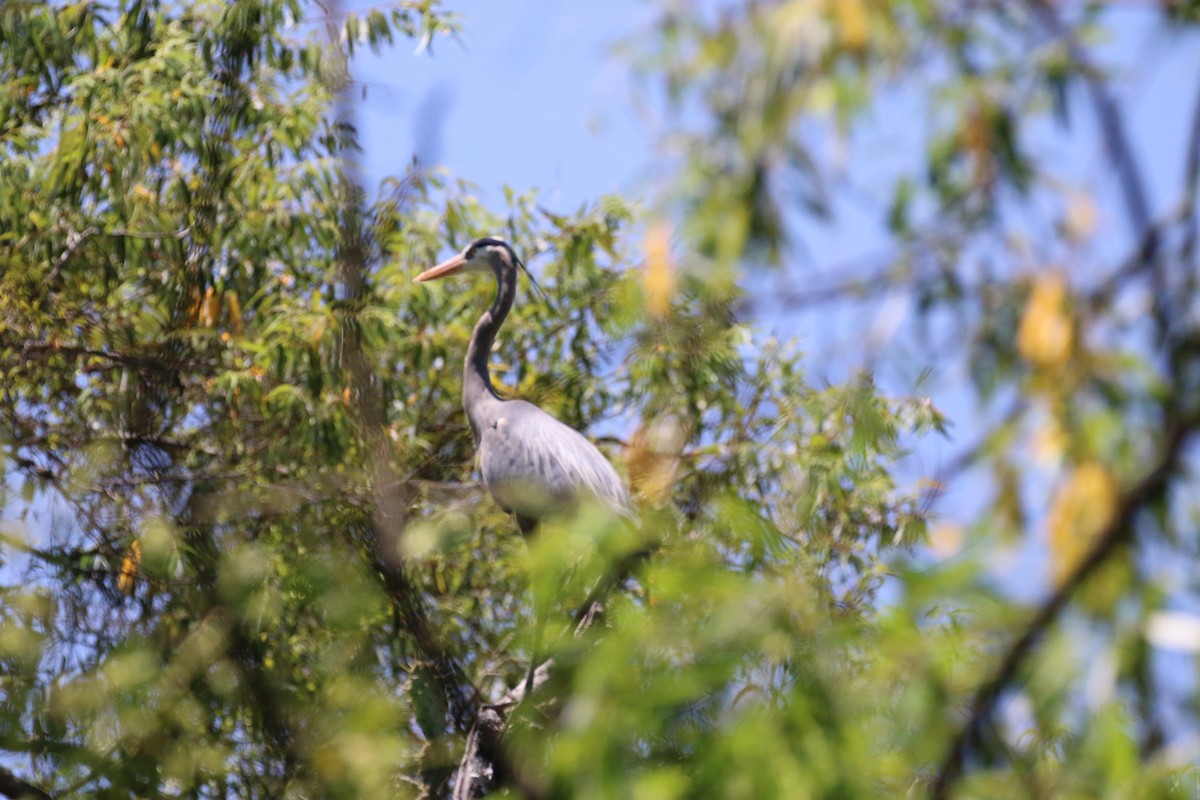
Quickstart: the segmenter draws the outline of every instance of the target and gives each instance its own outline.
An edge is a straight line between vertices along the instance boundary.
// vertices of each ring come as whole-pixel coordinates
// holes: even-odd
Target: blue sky
[[[415,53],[411,43],[404,41],[378,58],[364,57],[356,63],[356,75],[367,93],[357,110],[368,175],[401,174],[415,154],[425,166],[444,165],[456,176],[475,182],[485,203],[499,205],[505,183],[518,190],[539,187],[545,205],[569,210],[611,191],[637,196],[646,189],[644,177],[653,157],[654,134],[649,118],[635,109],[633,82],[628,65],[610,54],[614,44],[644,28],[652,17],[650,4],[628,0],[570,4],[543,0],[497,3],[475,1],[452,5],[464,23],[460,39],[435,39],[431,53]]]

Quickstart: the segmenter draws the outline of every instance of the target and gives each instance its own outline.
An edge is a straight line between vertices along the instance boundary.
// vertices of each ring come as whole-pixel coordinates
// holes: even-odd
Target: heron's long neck
[[[500,400],[493,387],[488,366],[489,355],[499,329],[509,312],[513,303],[516,287],[515,270],[496,270],[498,291],[492,306],[482,314],[475,327],[468,347],[464,369],[463,402],[475,439],[479,440],[481,426],[486,423],[483,417],[485,407]]]

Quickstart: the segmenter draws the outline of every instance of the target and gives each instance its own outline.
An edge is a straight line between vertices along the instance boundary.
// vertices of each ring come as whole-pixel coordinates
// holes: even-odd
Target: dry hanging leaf
[[[1047,521],[1055,581],[1061,581],[1088,551],[1096,537],[1110,522],[1115,512],[1117,488],[1115,479],[1103,465],[1095,462],[1085,462],[1080,464],[1069,474],[1056,493]]]
[[[1066,284],[1058,273],[1047,273],[1038,276],[1033,285],[1025,311],[1018,330],[1017,345],[1021,356],[1035,366],[1053,368],[1062,366],[1069,355],[1073,337],[1071,321],[1066,308]]]
[[[652,224],[647,232],[645,242],[647,261],[643,277],[647,308],[653,317],[660,319],[666,316],[675,290],[676,276],[670,253],[670,226],[665,221],[659,220]]]
[[[832,5],[836,23],[843,44],[848,50],[859,52],[865,49],[869,35],[868,16],[862,0],[834,0]]]
[[[119,591],[127,595],[131,595],[134,589],[134,582],[143,557],[139,541],[134,539],[122,562],[117,584]]]
[[[230,317],[230,323],[234,333],[240,336],[243,332],[242,317],[240,303],[236,292],[231,291],[226,294]]]
[[[633,493],[653,505],[664,501],[670,494],[675,485],[679,467],[679,458],[684,438],[682,429],[675,417],[669,416],[654,421],[635,432],[631,439],[626,458],[627,471]]]

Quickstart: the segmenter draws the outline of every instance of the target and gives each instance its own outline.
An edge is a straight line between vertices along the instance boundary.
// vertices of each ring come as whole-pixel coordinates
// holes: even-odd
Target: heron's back
[[[494,412],[480,429],[479,456],[480,469],[486,487],[501,506],[524,517],[538,518],[550,507],[565,504],[584,497],[594,496],[620,512],[629,508],[628,494],[613,466],[595,446],[579,433],[530,403],[519,399],[495,404]]]

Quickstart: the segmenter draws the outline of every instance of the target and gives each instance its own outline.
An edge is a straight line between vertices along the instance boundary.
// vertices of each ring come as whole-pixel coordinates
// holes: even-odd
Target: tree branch
[[[174,231],[138,231],[126,229],[116,229],[107,233],[108,236],[149,240],[173,239],[179,241],[187,237],[191,232],[190,225]]]
[[[480,706],[467,738],[466,746],[458,767],[452,795],[452,800],[470,800],[484,796],[492,790],[511,784],[525,799],[536,800],[546,795],[543,789],[506,765],[498,765],[492,761],[481,743],[495,741],[494,751],[504,755],[502,740],[507,729],[511,712],[526,699],[526,681],[522,680],[497,700]],[[573,635],[580,638],[603,612],[603,601],[611,591],[625,581],[636,566],[657,551],[659,545],[655,544],[640,549],[618,560],[596,584],[587,597],[572,616]],[[548,681],[554,664],[552,657],[534,669],[531,691],[535,692]]]
[[[390,445],[385,431],[386,417],[383,396],[372,372],[373,364],[367,356],[358,315],[369,290],[366,267],[371,252],[365,228],[370,223],[363,207],[363,196],[356,163],[339,152],[340,163],[338,219],[339,238],[336,259],[344,298],[339,321],[343,338],[342,361],[348,371],[355,401],[353,413],[360,428],[372,484],[373,502],[369,522],[371,556],[402,624],[427,663],[458,731],[474,730],[473,725],[479,714],[479,693],[452,648],[433,626],[421,592],[408,575],[400,546],[407,520],[411,489],[406,482],[396,482],[392,466]],[[336,117],[347,122],[353,118],[353,100],[349,93],[352,77],[344,55],[340,50],[329,79],[336,96]],[[473,738],[478,751],[503,775],[513,772],[498,736],[482,728]],[[327,7],[332,16],[342,13],[341,2],[330,2]],[[337,32],[331,23],[326,26],[331,39],[336,42]]]
[[[384,588],[400,616],[404,629],[412,636],[418,650],[429,663],[446,702],[448,711],[460,730],[466,731],[477,714],[478,694],[459,661],[435,632],[418,588],[412,584],[399,557],[391,554],[398,552],[399,534],[377,514],[372,526],[373,545],[375,565],[383,579]]]
[[[1070,56],[1081,69],[1095,108],[1106,150],[1113,161],[1121,185],[1129,222],[1135,237],[1141,237],[1150,224],[1149,202],[1142,174],[1128,137],[1118,105],[1100,76],[1101,72],[1092,62],[1075,35],[1064,23],[1053,3],[1048,0],[1029,0],[1029,5],[1044,21],[1051,34],[1065,42]],[[1152,258],[1156,253],[1158,241],[1154,239],[1148,258]]]
[[[1117,174],[1132,235],[1140,242],[1137,254],[1138,270],[1147,269],[1151,271],[1152,311],[1160,335],[1165,336],[1170,326],[1172,300],[1159,254],[1163,239],[1160,228],[1153,224],[1144,174],[1138,162],[1117,103],[1102,77],[1101,70],[1094,65],[1073,31],[1064,23],[1052,0],[1027,0],[1034,13],[1041,17],[1052,34],[1065,42],[1071,58],[1080,68],[1094,107],[1104,144]]]
[[[1194,260],[1197,247],[1198,229],[1198,220],[1196,211],[1197,195],[1200,190],[1200,92],[1198,92],[1194,104],[1191,127],[1188,139],[1183,190],[1183,206],[1184,210],[1183,233],[1180,251],[1183,261],[1190,263]],[[1194,297],[1197,279],[1196,269],[1184,269],[1183,297]]]
[[[19,778],[7,769],[0,767],[0,794],[13,800],[54,800],[53,796],[41,789]]]
[[[526,698],[526,681],[522,680],[494,703],[481,705],[467,737],[463,755],[456,773],[451,800],[471,800],[485,795],[489,789],[496,788],[508,782],[515,782],[521,794],[531,800],[536,800],[544,795],[541,789],[525,780],[508,766],[500,770],[487,752],[487,747],[480,744],[490,741],[500,742],[507,726],[509,714]],[[532,691],[536,691],[549,680],[553,659],[548,659],[536,668],[533,676]]]
[[[1053,624],[1074,594],[1117,550],[1118,546],[1132,537],[1134,521],[1141,510],[1165,491],[1178,466],[1184,446],[1200,420],[1194,415],[1170,424],[1164,450],[1155,467],[1121,498],[1111,521],[1101,532],[1090,550],[1053,593],[1044,601],[1019,637],[1009,646],[992,678],[977,689],[968,706],[968,719],[951,741],[934,781],[930,800],[945,800],[962,775],[968,749],[977,741],[980,731],[993,714],[1000,696],[1012,684],[1043,633]]]

